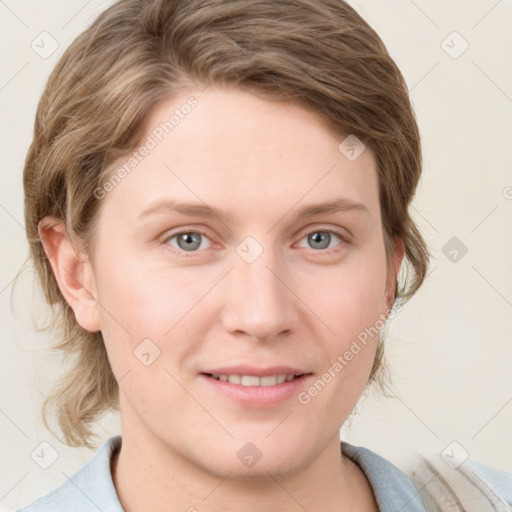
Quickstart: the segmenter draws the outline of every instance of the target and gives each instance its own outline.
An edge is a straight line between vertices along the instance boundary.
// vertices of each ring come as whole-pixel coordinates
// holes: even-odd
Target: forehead
[[[115,202],[120,207],[124,204],[138,216],[149,204],[167,198],[174,200],[200,202],[212,207],[231,206],[237,215],[267,209],[276,215],[293,206],[343,198],[364,204],[371,213],[378,216],[378,190],[374,156],[368,147],[355,159],[347,158],[345,136],[335,137],[319,117],[295,104],[269,101],[248,92],[233,88],[210,86],[203,91],[196,89],[164,100],[153,107],[145,122],[145,133],[135,159],[132,155],[116,163],[117,169],[131,160],[133,166],[108,195],[107,202]]]

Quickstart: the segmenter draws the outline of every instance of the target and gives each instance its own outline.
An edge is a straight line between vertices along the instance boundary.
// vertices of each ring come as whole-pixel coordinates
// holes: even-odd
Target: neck
[[[378,510],[371,486],[359,467],[341,453],[339,435],[337,430],[330,439],[318,440],[318,447],[313,454],[304,453],[293,466],[286,467],[277,456],[262,459],[255,468],[257,472],[244,476],[224,460],[223,465],[212,462],[213,453],[222,453],[222,450],[212,450],[212,454],[195,452],[193,457],[180,445],[171,445],[147,428],[126,402],[121,409],[121,425],[123,436],[120,450],[111,467],[113,482],[124,512],[214,512],[228,508],[243,512],[253,512],[275,508],[284,512],[300,510],[330,512],[373,512]],[[266,460],[271,471],[260,464]],[[201,446],[208,447],[208,441],[202,440]],[[300,453],[300,442],[296,450]]]
[[[310,512],[373,511],[378,509],[368,481],[358,466],[341,454],[338,433],[332,438],[323,452],[310,464],[298,472],[277,477],[267,473],[267,478],[230,480],[229,475],[217,475],[210,473],[182,458],[176,453],[164,448],[149,437],[133,437],[125,431],[120,452],[112,464],[112,477],[121,503],[125,512],[155,512],[164,511],[211,512],[226,509],[226,505],[240,512],[253,512],[271,509],[284,510],[306,510]]]

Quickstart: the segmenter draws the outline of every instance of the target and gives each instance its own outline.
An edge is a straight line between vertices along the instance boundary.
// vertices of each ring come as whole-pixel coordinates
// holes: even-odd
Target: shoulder
[[[376,453],[366,448],[341,442],[343,453],[359,465],[366,475],[373,489],[381,511],[401,510],[429,512],[437,512],[447,510],[463,510],[485,512],[512,512],[512,472],[503,471],[470,459],[444,459],[438,454],[431,454],[426,457],[417,453],[410,457],[406,467],[400,469]]]
[[[395,512],[398,510],[406,510],[409,512],[427,512],[419,494],[412,482],[398,467],[383,457],[369,449],[361,446],[355,446],[341,440],[341,449],[343,454],[359,465],[370,483],[380,510],[382,512]]]
[[[47,494],[37,499],[15,512],[70,512],[88,512],[92,510],[100,510],[104,512],[123,512],[116,493],[112,480],[110,468],[110,460],[113,453],[120,447],[122,437],[118,435],[110,438],[101,445],[93,456],[80,470],[70,477],[59,486]]]
[[[470,461],[469,463],[474,474],[478,476],[478,480],[482,482],[493,493],[500,497],[512,508],[512,471],[509,472],[496,469],[482,464],[475,461]]]
[[[493,511],[512,512],[512,472],[503,471],[483,464],[474,460],[462,458],[458,459],[454,456],[444,458],[438,454],[431,455],[424,457],[418,454],[409,466],[408,473],[415,484],[421,491],[422,497],[429,510],[477,510],[481,512]]]

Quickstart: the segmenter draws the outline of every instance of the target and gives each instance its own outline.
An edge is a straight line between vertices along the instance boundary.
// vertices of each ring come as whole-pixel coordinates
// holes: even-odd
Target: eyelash
[[[199,230],[183,230],[170,235],[165,238],[163,242],[169,247],[172,253],[180,257],[192,257],[196,254],[204,250],[197,249],[197,250],[188,252],[173,246],[170,246],[169,241],[179,236],[180,235],[193,233],[198,234],[207,239],[212,243],[207,234]],[[301,237],[300,241],[315,233],[326,233],[333,234],[338,237],[341,241],[340,243],[333,247],[318,250],[312,249],[310,250],[320,253],[328,253],[335,249],[339,245],[344,245],[349,243],[347,236],[335,230],[318,228],[307,232]]]

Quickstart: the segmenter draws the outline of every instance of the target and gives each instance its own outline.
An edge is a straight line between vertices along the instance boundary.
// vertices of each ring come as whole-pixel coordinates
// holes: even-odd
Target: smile
[[[228,375],[222,374],[218,375],[214,374],[209,374],[207,375],[213,378],[225,382],[229,382],[233,384],[238,384],[244,386],[273,386],[294,380],[296,378],[300,377],[300,375],[290,374],[278,374],[261,377],[250,375],[244,375],[234,374]]]

